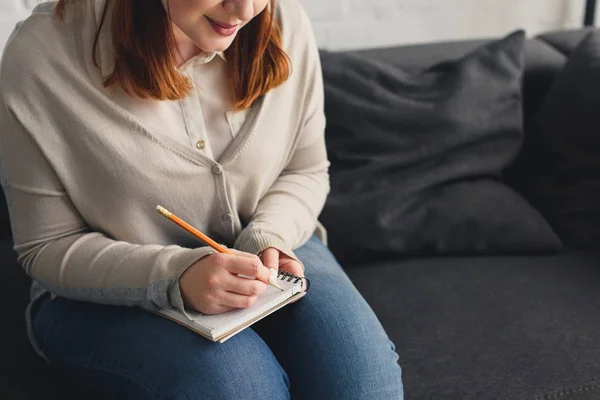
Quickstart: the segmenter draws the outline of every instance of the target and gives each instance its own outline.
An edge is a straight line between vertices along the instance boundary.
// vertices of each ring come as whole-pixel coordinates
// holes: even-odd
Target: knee
[[[191,354],[185,356],[173,373],[169,374],[169,379],[161,384],[161,398],[172,400],[215,399],[231,400],[256,399],[284,399],[289,398],[289,378],[274,356],[265,358],[261,352],[255,353],[248,349],[230,355],[226,354],[215,357],[195,357]],[[214,346],[224,346],[222,343]]]
[[[345,375],[353,378],[348,379],[347,385],[354,386],[353,392],[357,394],[362,393],[362,396],[354,397],[350,396],[349,398],[359,398],[400,399],[397,394],[402,392],[402,373],[401,368],[398,362],[399,357],[395,350],[395,345],[387,338],[384,340],[373,340],[370,344],[364,343],[360,346],[351,346],[341,350],[341,355],[347,360],[343,364],[344,371],[340,371]],[[396,396],[386,396],[382,393],[396,394]],[[377,393],[372,392],[374,389]]]
[[[346,359],[346,362],[342,363],[331,378],[330,382],[336,382],[330,387],[336,399],[353,400],[368,399],[391,400],[403,400],[403,386],[401,369],[397,361],[399,356],[389,347],[383,351],[371,352],[358,352]]]
[[[315,393],[315,387],[303,389],[303,393],[307,398],[355,400],[364,399],[399,400],[403,398],[402,372],[398,361],[399,357],[395,350],[394,344],[388,339],[370,338],[363,338],[358,341],[356,337],[336,340],[329,349],[323,349],[323,357],[313,374],[317,373],[320,377],[317,382],[322,384]],[[308,380],[316,379],[311,376]]]

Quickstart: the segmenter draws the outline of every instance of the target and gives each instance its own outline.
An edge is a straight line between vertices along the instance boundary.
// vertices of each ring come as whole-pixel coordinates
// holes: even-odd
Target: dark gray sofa
[[[577,399],[600,399],[600,341],[596,338],[600,329],[600,253],[566,247],[560,254],[539,256],[498,256],[418,257],[375,260],[368,264],[344,264],[348,274],[380,318],[390,337],[396,344],[404,374],[406,396],[407,400],[444,399],[504,399],[508,400]],[[29,280],[17,264],[12,248],[8,218],[3,210],[0,247],[0,300],[3,305],[0,348],[0,399],[78,399],[91,397],[79,392],[75,382],[69,382],[59,373],[48,368],[34,354],[28,344],[23,317],[28,298]],[[534,114],[545,95],[556,72],[562,68],[569,54],[585,35],[584,31],[550,33],[528,40],[526,47],[526,72],[523,84],[525,119]],[[371,50],[357,52],[391,64],[416,69],[461,56],[486,42],[468,41]]]

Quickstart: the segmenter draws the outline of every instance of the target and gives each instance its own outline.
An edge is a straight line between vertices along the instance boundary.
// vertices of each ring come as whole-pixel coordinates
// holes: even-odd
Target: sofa
[[[329,230],[328,243],[363,296],[375,311],[400,355],[406,400],[471,399],[539,400],[600,399],[600,283],[600,254],[592,244],[574,238],[553,215],[552,198],[551,165],[528,138],[549,92],[575,50],[593,29],[547,33],[524,40],[523,73],[517,77],[519,95],[499,96],[503,107],[522,107],[515,117],[499,113],[501,122],[513,118],[523,123],[504,128],[502,133],[523,130],[523,137],[510,136],[510,147],[499,140],[481,149],[511,153],[494,167],[502,173],[487,179],[495,185],[504,185],[521,207],[531,207],[537,226],[523,226],[524,236],[509,229],[492,246],[482,238],[467,238],[470,232],[480,232],[475,225],[463,233],[459,228],[463,214],[454,215],[450,229],[436,228],[435,215],[427,214],[427,229],[433,229],[432,237],[419,237],[419,219],[414,232],[405,233],[398,228],[420,204],[404,209],[400,196],[394,204],[368,195],[371,189],[387,197],[404,187],[402,181],[386,181],[398,171],[389,166],[378,175],[371,169],[387,146],[371,147],[380,137],[368,131],[358,132],[368,140],[361,142],[342,119],[345,107],[336,107],[336,80],[345,78],[359,80],[369,76],[359,66],[357,78],[351,72],[337,73],[335,63],[345,63],[345,56],[370,63],[382,85],[398,71],[411,84],[398,85],[412,97],[405,103],[425,113],[433,110],[425,105],[434,97],[422,95],[418,88],[430,89],[434,81],[460,94],[462,89],[444,74],[458,70],[448,63],[466,56],[497,39],[438,43],[337,53],[322,52],[328,125],[327,143],[332,163],[332,191],[320,219]],[[91,398],[57,371],[47,367],[33,352],[28,343],[23,316],[28,299],[29,279],[16,262],[6,205],[2,203],[0,293],[3,312],[0,371],[0,399],[72,399]],[[485,57],[481,63],[493,76],[474,86],[499,91],[510,88],[505,76],[516,71],[513,63],[501,72]],[[484,209],[487,216],[508,212],[496,224],[523,220],[501,198],[498,204]],[[372,107],[367,119],[394,110]],[[397,203],[399,215],[376,213]],[[417,114],[393,114],[400,125]],[[419,170],[417,183],[431,178],[427,171]],[[411,237],[387,242],[388,236],[405,234]],[[486,107],[488,101],[482,96],[473,107]],[[471,176],[465,169],[470,183],[480,179],[482,174]],[[359,219],[365,212],[379,221]],[[367,161],[359,157],[362,149],[371,156]],[[424,121],[423,129],[429,129],[436,121]],[[386,218],[402,217],[390,226]],[[416,76],[422,78],[421,86],[413,84]],[[349,156],[353,142],[359,150]],[[498,234],[483,230],[478,236]],[[470,127],[485,126],[485,119]],[[340,98],[352,101],[352,96],[342,94]],[[595,179],[586,169],[586,179]],[[556,185],[566,184],[563,176]],[[390,159],[401,163],[402,156]],[[484,50],[484,56],[497,50]],[[479,72],[470,74],[480,80]],[[476,201],[467,207],[479,207]],[[594,199],[595,192],[584,198]],[[492,84],[497,77],[502,84]],[[418,75],[426,69],[429,75]]]

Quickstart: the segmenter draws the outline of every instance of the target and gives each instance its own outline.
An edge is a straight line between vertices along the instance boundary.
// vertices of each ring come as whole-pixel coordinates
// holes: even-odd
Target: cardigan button
[[[233,220],[233,217],[231,213],[227,213],[222,216],[222,217],[224,221],[229,222]]]
[[[212,167],[212,171],[215,175],[219,175],[223,172],[222,167],[218,164],[214,164]]]
[[[201,150],[205,149],[206,145],[206,142],[203,140],[201,140],[196,143],[196,147]]]

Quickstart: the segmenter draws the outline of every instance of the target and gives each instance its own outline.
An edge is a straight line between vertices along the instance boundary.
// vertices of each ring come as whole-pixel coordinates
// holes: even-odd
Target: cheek
[[[178,1],[182,1],[187,4],[187,5],[190,9],[191,10],[208,10],[213,8],[217,6],[221,3],[222,3],[222,0],[180,0]]]
[[[260,12],[262,12],[267,7],[270,2],[270,0],[254,0],[254,9],[257,16]],[[287,0],[283,0],[281,1],[285,1]]]
[[[186,21],[191,21],[206,13],[207,11],[212,9],[219,5],[223,0],[163,0],[168,2],[169,11],[173,20]]]

